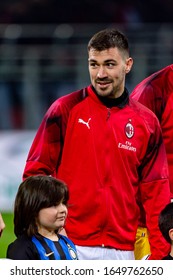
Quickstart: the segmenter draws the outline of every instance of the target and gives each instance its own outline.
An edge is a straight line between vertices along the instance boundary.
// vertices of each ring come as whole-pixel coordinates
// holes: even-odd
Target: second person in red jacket
[[[173,198],[173,137],[173,64],[167,66],[152,74],[143,80],[135,87],[130,96],[134,99],[138,101],[153,111],[159,120],[161,126],[163,137],[164,142],[166,150],[169,170],[169,176],[171,195],[172,200]],[[148,233],[146,228],[145,221],[144,221],[138,229],[135,253],[136,258],[139,259],[143,256],[150,253],[150,247],[148,241]]]

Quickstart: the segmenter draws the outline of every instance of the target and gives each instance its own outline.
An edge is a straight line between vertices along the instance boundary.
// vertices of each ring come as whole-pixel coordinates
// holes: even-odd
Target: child
[[[67,204],[69,197],[68,189],[65,183],[50,176],[39,175],[35,176],[31,176],[21,183],[18,190],[15,200],[14,211],[14,231],[17,238],[14,242],[9,245],[7,249],[7,259],[22,260],[76,260],[78,259],[75,246],[70,239],[58,233],[64,226],[67,215]]]
[[[162,259],[165,260],[173,260],[173,203],[169,203],[161,212],[159,216],[159,225],[160,231],[161,231],[163,236],[166,240],[167,242],[171,244],[171,250],[169,254]]]

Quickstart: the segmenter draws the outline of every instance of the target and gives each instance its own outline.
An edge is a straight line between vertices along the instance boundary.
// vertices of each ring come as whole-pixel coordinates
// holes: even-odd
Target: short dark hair
[[[171,240],[169,236],[169,230],[172,229],[173,229],[173,203],[170,203],[166,205],[164,209],[160,212],[159,218],[159,222],[158,222],[160,230],[163,236],[166,240],[167,242],[171,244]]]
[[[125,53],[129,56],[129,45],[127,37],[121,32],[118,30],[113,28],[109,28],[100,31],[94,35],[93,36],[90,40],[88,44],[88,51],[93,48],[94,49],[97,51],[102,51],[111,48],[117,48],[121,51]]]
[[[24,180],[19,186],[18,191],[16,195],[14,206],[14,232],[17,237],[24,233],[29,236],[36,235],[38,232],[36,223],[36,219],[38,215],[38,213],[41,209],[49,207],[58,205],[62,200],[66,206],[69,198],[69,193],[67,185],[62,181],[50,176],[42,175],[37,175],[35,176],[31,176]]]

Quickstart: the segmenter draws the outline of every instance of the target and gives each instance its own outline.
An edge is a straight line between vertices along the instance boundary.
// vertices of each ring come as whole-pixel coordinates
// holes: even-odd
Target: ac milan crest
[[[126,124],[125,129],[125,133],[128,138],[132,138],[134,135],[134,128],[130,121]]]

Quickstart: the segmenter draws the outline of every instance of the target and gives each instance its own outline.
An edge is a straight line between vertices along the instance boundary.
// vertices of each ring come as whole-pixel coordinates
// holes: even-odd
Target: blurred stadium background
[[[47,109],[55,99],[74,90],[87,86],[89,82],[87,59],[87,44],[89,39],[93,34],[101,29],[109,27],[116,27],[125,33],[129,39],[131,55],[134,59],[134,65],[132,71],[127,77],[127,86],[130,92],[137,83],[150,74],[173,62],[173,6],[171,0],[152,0],[148,1],[126,0],[109,0],[105,1],[91,0],[75,1],[63,0],[1,0],[0,5],[0,168],[0,208],[6,224],[6,228],[0,240],[0,258],[4,258],[7,245],[14,239],[13,226],[13,205],[16,192],[22,178],[22,174],[27,154],[35,133]]]

